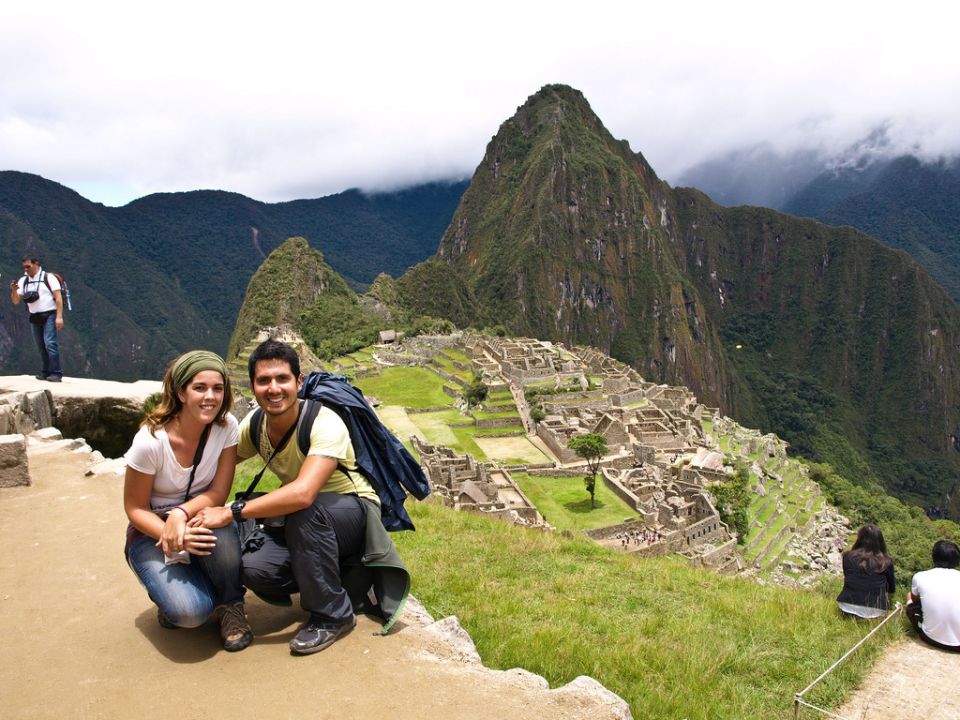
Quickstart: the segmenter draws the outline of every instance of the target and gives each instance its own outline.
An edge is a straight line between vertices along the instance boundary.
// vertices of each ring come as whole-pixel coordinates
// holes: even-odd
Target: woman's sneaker
[[[220,624],[220,632],[223,649],[232,652],[241,650],[250,645],[253,639],[253,634],[245,615],[243,601],[218,606],[215,611]]]

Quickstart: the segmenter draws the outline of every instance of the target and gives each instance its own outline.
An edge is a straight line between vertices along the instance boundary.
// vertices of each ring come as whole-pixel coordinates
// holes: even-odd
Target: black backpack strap
[[[301,411],[297,436],[298,445],[301,452],[306,458],[310,448],[310,438],[313,424],[320,410],[323,406],[322,402],[318,400],[304,399]]]
[[[263,412],[262,408],[258,407],[253,412],[251,415],[251,421],[249,426],[250,430],[250,435],[255,451],[259,452]]]

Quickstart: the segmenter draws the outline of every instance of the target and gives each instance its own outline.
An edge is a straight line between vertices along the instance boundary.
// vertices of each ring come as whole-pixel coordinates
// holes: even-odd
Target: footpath
[[[230,718],[438,718],[517,719],[533,717],[600,720],[631,717],[624,701],[587,677],[550,691],[545,680],[522,670],[494,671],[483,667],[470,639],[452,617],[435,623],[415,602],[387,637],[376,635],[378,624],[360,617],[355,631],[319,655],[292,657],[286,645],[304,616],[298,608],[275,608],[252,598],[246,607],[256,638],[250,648],[235,654],[220,649],[217,628],[212,624],[196,630],[166,630],[157,625],[155,609],[121,556],[126,521],[122,509],[122,477],[113,473],[86,477],[90,453],[34,442],[28,450],[32,486],[0,489],[0,660],[0,712],[4,718]]]

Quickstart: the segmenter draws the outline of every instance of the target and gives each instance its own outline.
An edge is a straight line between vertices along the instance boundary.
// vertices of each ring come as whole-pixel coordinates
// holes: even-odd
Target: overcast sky
[[[886,121],[897,145],[933,155],[960,151],[960,53],[956,42],[960,10],[951,2],[803,2],[720,2],[486,1],[325,3],[173,1],[161,3],[3,0],[0,13],[0,168],[36,173],[65,184],[93,200],[116,206],[152,192],[213,188],[234,191],[265,201],[321,196],[352,188],[389,189],[427,180],[470,177],[498,126],[544,83],[565,83],[580,89],[615,137],[627,139],[669,181],[698,161],[723,151],[768,142],[783,150],[801,145],[838,150]]]

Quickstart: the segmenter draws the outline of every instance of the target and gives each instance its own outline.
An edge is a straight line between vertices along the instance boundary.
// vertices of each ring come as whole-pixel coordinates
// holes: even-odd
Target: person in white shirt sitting
[[[941,649],[960,652],[960,569],[960,548],[951,541],[941,540],[934,544],[932,552],[934,568],[914,574],[906,608],[907,616],[922,640]]]

